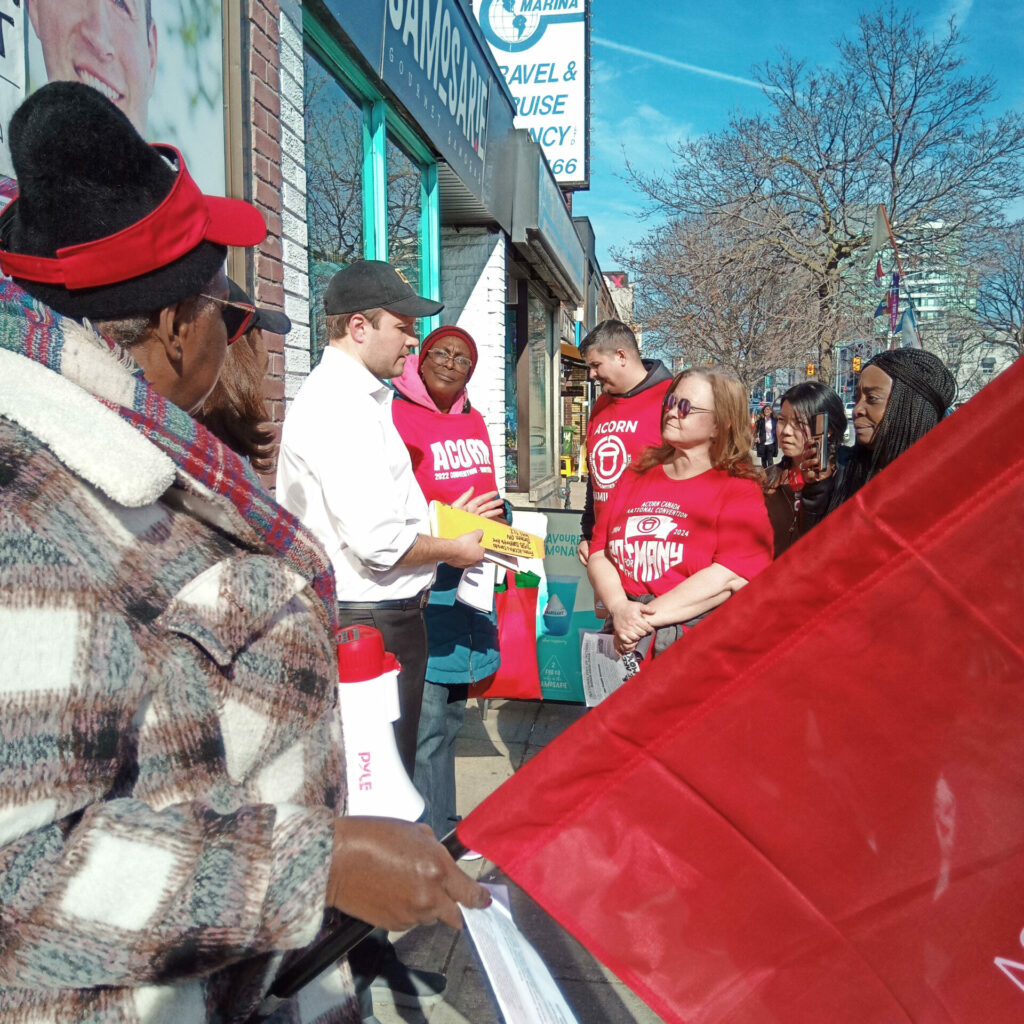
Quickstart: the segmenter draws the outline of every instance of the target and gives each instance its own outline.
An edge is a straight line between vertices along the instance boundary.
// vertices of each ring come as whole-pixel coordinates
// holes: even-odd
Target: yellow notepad
[[[483,530],[481,544],[486,551],[514,558],[544,558],[544,542],[541,537],[492,519],[481,516],[432,500],[429,506],[431,532],[433,536],[451,539],[475,530]]]

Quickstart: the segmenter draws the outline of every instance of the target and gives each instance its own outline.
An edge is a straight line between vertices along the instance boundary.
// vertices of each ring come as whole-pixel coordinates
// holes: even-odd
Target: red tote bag
[[[498,623],[500,666],[494,675],[469,687],[468,695],[475,698],[528,699],[542,699],[537,657],[536,628],[539,577],[532,573],[513,574],[508,572],[509,585],[504,590],[496,588],[495,599]]]

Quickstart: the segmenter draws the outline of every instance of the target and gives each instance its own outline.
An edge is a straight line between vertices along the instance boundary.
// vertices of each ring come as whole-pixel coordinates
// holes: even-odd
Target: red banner
[[[1024,1019],[1024,424],[1024,359],[944,422],[740,593],[527,764],[459,826],[461,840],[493,860],[668,1021],[690,1024],[997,1024]]]

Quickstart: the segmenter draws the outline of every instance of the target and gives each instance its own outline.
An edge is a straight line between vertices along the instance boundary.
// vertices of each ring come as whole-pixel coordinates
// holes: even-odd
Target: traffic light
[[[815,374],[815,364],[812,362],[808,362],[806,370],[806,375],[809,377],[813,377]]]
[[[855,355],[852,359],[852,369],[854,373],[858,373],[861,371],[862,361],[861,357]]]

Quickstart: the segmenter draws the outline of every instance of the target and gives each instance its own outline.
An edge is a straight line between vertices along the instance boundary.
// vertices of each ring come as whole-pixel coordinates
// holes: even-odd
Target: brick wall
[[[483,228],[441,228],[441,268],[442,300],[446,306],[441,314],[442,323],[460,326],[473,337],[478,347],[479,360],[468,388],[471,402],[482,414],[487,425],[495,458],[495,473],[498,486],[504,491],[505,417],[505,339],[506,251],[505,238],[501,233]]]
[[[310,320],[307,252],[304,111],[304,71],[301,3],[297,0],[280,0],[279,36],[280,40],[280,93],[282,221],[282,256],[284,307],[293,324],[283,350],[284,393],[286,401],[293,398],[310,369]]]
[[[254,255],[253,298],[261,305],[279,309],[284,307],[282,254],[280,85],[278,31],[279,6],[276,0],[249,0],[249,97],[251,164],[251,201],[261,210],[268,227],[268,235]],[[283,339],[276,335],[264,334],[269,359],[264,388],[273,421],[280,424],[284,413],[284,368]]]

